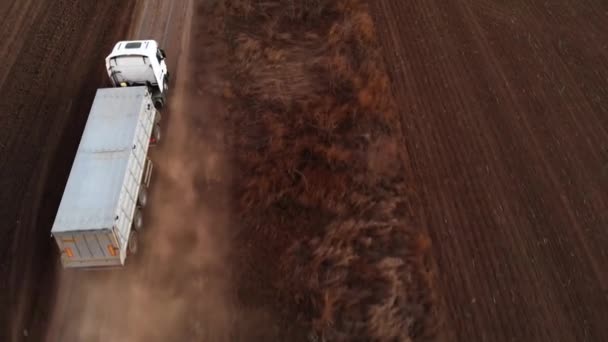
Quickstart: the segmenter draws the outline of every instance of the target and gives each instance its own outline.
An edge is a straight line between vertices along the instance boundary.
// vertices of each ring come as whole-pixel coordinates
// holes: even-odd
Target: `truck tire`
[[[132,224],[132,226],[133,230],[140,231],[142,230],[143,226],[143,217],[142,213],[140,209],[136,209],[134,213]]]
[[[137,254],[138,248],[138,232],[134,230],[131,230],[128,241],[127,248],[128,254],[133,255]]]
[[[143,184],[140,188],[138,195],[138,203],[139,207],[144,207],[147,205],[148,197],[147,191]]]
[[[155,97],[153,101],[154,101],[154,105],[157,110],[161,110],[164,106],[164,99],[160,96],[156,96],[158,97]]]

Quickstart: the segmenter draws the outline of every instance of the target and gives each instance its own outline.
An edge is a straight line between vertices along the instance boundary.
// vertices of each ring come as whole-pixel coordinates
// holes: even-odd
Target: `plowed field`
[[[40,326],[44,326],[52,300],[55,259],[48,235],[69,171],[95,90],[104,84],[104,66],[100,59],[100,51],[110,51],[115,41],[121,37],[127,29],[134,2],[114,1],[59,1],[5,1],[0,7],[2,20],[0,32],[2,67],[0,71],[0,190],[0,288],[0,341],[10,341],[12,337],[28,334],[27,330],[40,331]],[[34,340],[40,340],[40,335],[29,335]]]
[[[608,212],[608,36],[606,29],[608,5],[601,1],[497,1],[383,0],[372,2],[376,24],[393,80],[393,87],[401,112],[409,150],[426,204],[428,219],[446,311],[446,331],[452,333],[447,340],[470,341],[603,341],[608,340]]]
[[[234,282],[241,277],[227,261],[232,222],[226,197],[231,170],[224,166],[223,104],[216,95],[222,80],[215,64],[229,59],[225,51],[211,49],[215,28],[201,15],[210,1],[66,1],[1,1],[0,7],[0,212],[0,341],[50,341],[143,340],[275,340],[285,318],[261,304],[244,306],[234,293],[240,289],[251,303],[272,297],[274,289],[251,282]],[[608,33],[608,3],[601,0],[509,1],[487,0],[369,0],[399,111],[414,183],[422,198],[425,217],[418,218],[430,232],[444,317],[443,330],[447,341],[608,341]],[[152,155],[158,163],[151,209],[144,220],[151,223],[143,241],[144,253],[134,258],[132,272],[91,275],[59,271],[55,249],[48,235],[96,89],[107,85],[103,59],[117,39],[153,37],[165,45],[175,80],[165,123],[167,140]],[[269,268],[257,263],[251,273]]]

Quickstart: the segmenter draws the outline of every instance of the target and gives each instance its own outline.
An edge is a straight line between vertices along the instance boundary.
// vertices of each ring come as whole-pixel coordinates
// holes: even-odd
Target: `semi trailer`
[[[61,262],[64,268],[80,268],[93,269],[124,266],[128,255],[136,253],[138,247],[138,235],[143,227],[142,212],[147,203],[147,193],[154,165],[148,156],[149,148],[160,141],[160,110],[165,106],[169,78],[166,63],[166,56],[154,40],[118,42],[106,59],[106,67],[113,87],[97,89],[57,212],[51,231],[51,235],[59,248]]]

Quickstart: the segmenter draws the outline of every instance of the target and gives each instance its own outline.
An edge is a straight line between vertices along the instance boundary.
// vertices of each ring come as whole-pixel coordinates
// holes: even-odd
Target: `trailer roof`
[[[131,151],[133,147],[138,119],[147,91],[147,87],[130,87],[128,88],[110,88],[98,89],[82,136],[53,226],[51,232],[113,228],[119,197]]]

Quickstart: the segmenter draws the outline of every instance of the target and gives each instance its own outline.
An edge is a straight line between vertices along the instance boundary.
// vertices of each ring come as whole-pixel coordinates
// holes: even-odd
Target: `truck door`
[[[77,262],[82,260],[82,256],[78,247],[77,242],[76,234],[70,233],[63,233],[59,234],[56,234],[55,237],[60,250],[62,262],[63,264]]]
[[[94,231],[67,233],[62,233],[55,236],[58,244],[60,247],[61,257],[64,264],[76,263],[81,264],[106,262],[107,261],[118,258],[118,247],[113,238],[111,231],[100,230]]]

